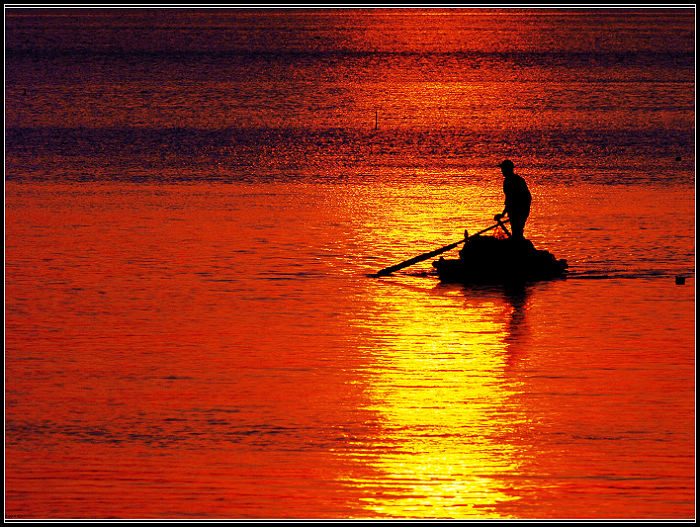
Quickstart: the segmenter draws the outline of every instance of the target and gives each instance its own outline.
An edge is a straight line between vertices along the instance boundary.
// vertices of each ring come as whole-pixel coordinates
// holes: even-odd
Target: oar
[[[505,222],[509,221],[509,219],[503,220],[502,218],[498,218],[500,219],[497,219],[498,225],[500,226],[507,236],[509,238],[511,237],[511,233],[508,230],[504,224],[504,220]]]
[[[382,269],[372,276],[386,276],[396,271],[428,259],[454,248],[469,239],[489,231],[497,227],[503,223],[509,221],[509,219],[505,219],[492,226],[482,230],[477,233],[463,239],[440,248],[420,255],[395,265]]]

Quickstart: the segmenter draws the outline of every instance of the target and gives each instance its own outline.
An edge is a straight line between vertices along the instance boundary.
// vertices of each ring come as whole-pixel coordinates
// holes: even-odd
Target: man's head
[[[508,160],[505,160],[498,165],[501,169],[504,176],[511,175],[514,173],[514,165],[512,161]]]

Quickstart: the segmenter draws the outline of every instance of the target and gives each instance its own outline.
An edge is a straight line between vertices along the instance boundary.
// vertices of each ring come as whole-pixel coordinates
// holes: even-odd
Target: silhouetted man
[[[526,221],[529,215],[531,202],[532,198],[525,180],[514,172],[514,163],[508,159],[498,165],[501,169],[504,176],[503,188],[505,196],[505,207],[503,213],[496,215],[494,219],[498,222],[506,213],[510,220],[513,237],[517,239],[524,238],[524,229]]]

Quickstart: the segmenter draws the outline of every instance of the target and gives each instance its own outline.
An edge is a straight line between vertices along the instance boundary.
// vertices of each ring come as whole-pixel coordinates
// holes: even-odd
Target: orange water
[[[523,518],[686,518],[694,516],[694,278],[677,287],[673,277],[692,262],[692,200],[678,190],[625,193],[645,215],[643,236],[632,232],[618,189],[588,187],[567,214],[558,209],[569,189],[551,189],[552,199],[531,221],[531,239],[570,259],[573,271],[596,268],[613,253],[626,255],[614,279],[566,279],[513,290],[442,285],[426,274],[429,262],[382,280],[365,274],[446,241],[459,224],[480,227],[475,220],[446,222],[460,207],[443,199],[443,187],[404,190],[406,196],[422,195],[432,206],[412,215],[413,199],[392,200],[397,191],[361,184],[338,186],[295,184],[185,186],[8,184],[6,246],[6,504],[8,517],[155,517],[358,518],[376,517]],[[610,221],[603,210],[587,224],[572,222],[603,196],[620,221]],[[496,184],[492,192],[464,187],[465,195],[481,192],[481,204],[471,213],[480,217],[499,200]],[[653,253],[658,275],[644,261]]]
[[[148,9],[6,10],[5,304],[5,509],[7,518],[242,518],[687,519],[695,517],[695,319],[694,10],[229,10]],[[488,227],[504,206],[498,162],[510,157],[534,194],[526,237],[570,263],[570,278],[512,288],[440,285],[428,260],[380,280],[370,274]]]

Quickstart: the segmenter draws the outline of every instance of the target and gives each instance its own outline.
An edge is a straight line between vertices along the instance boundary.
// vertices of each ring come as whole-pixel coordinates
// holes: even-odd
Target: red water
[[[5,518],[462,519],[692,519],[695,515],[695,321],[694,10],[532,10],[209,11],[144,9],[6,11],[5,356]],[[487,227],[504,206],[499,162],[510,157],[534,194],[526,235],[537,246],[569,260],[571,277],[514,289],[440,285],[427,261],[380,280],[367,275]]]
[[[628,269],[616,269],[618,278],[565,280],[533,285],[521,291],[444,286],[424,274],[430,262],[386,279],[367,278],[366,273],[450,240],[447,219],[460,212],[443,187],[390,189],[361,184],[270,184],[192,186],[8,184],[6,190],[6,512],[8,517],[395,518],[691,518],[694,514],[694,278],[677,287],[673,277],[692,255],[692,201],[681,190],[627,191],[589,186],[574,209],[558,210],[569,189],[549,188],[550,200],[531,221],[531,239],[570,259],[573,270],[610,267],[610,255],[624,252]],[[470,213],[479,218],[499,204],[498,186],[461,189],[482,198]],[[627,200],[644,212],[644,231],[631,232]],[[601,198],[607,202],[588,225],[572,221]],[[412,198],[418,192],[432,205],[414,215]],[[659,275],[643,266],[652,250]],[[616,210],[616,221],[606,220],[606,207]],[[468,218],[458,225],[484,226]]]

